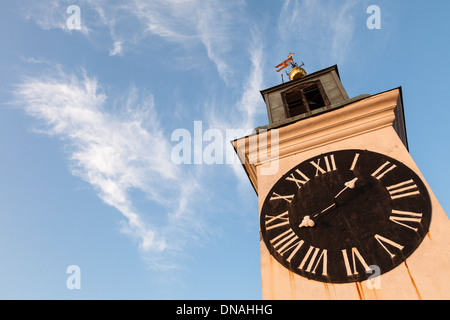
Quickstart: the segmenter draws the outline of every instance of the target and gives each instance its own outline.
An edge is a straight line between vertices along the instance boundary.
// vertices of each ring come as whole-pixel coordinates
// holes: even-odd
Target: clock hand
[[[353,189],[355,188],[355,184],[358,179],[359,178],[354,178],[354,179],[349,181],[344,184],[345,186],[334,198],[334,203],[320,212],[313,216],[314,218],[321,214],[325,213],[326,212],[330,209],[336,206],[337,206],[336,200],[347,188]]]
[[[340,191],[335,197],[336,200],[340,195],[341,194],[347,189],[350,188],[350,189],[354,189],[355,187],[356,182],[358,179],[359,178],[354,178],[354,179],[349,181],[344,184],[345,186],[345,188]]]
[[[303,219],[302,223],[298,226],[301,228],[304,228],[311,227],[311,228],[315,226],[315,222],[312,220],[310,216],[305,216]],[[319,215],[324,213],[330,209],[336,206],[336,203],[334,203],[328,207],[320,212],[314,215],[313,218],[317,217]]]
[[[324,213],[330,209],[336,206],[336,203],[333,203],[333,204],[321,211],[321,212],[314,215],[313,218],[317,217],[319,215]]]
[[[301,228],[306,227],[304,228],[310,227],[314,227],[315,223],[314,221],[310,219],[310,216],[305,216],[302,222],[299,226]]]
[[[343,184],[346,186],[334,197],[335,202],[334,203],[323,210],[321,212],[314,215],[313,218],[315,218],[320,215],[325,213],[332,208],[337,206],[336,200],[347,188],[353,189],[355,188],[355,184],[358,179],[359,178],[355,178]],[[314,227],[316,223],[312,220],[310,216],[305,216],[302,222],[299,226],[300,228],[307,227]]]

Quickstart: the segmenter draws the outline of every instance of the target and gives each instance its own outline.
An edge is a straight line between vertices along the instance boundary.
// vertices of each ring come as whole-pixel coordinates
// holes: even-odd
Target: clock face
[[[406,260],[418,247],[429,230],[431,218],[431,202],[425,185],[413,171],[400,162],[384,155],[364,150],[343,150],[317,156],[303,162],[288,172],[277,182],[269,193],[262,207],[260,219],[261,234],[271,255],[286,268],[295,273],[314,280],[330,283],[360,282],[374,275],[375,270],[381,274],[388,272]]]

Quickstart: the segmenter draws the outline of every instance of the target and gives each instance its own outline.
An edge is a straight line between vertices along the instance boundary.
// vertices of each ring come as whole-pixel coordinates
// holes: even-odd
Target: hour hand
[[[315,226],[315,222],[312,220],[310,216],[305,216],[303,219],[302,223],[298,226],[301,228],[306,228],[310,227],[311,228]],[[320,213],[315,214],[312,218],[314,218],[314,219],[318,216],[325,213],[332,208],[336,206],[336,204],[334,203],[328,207],[320,212]]]
[[[355,187],[356,182],[359,178],[355,178],[345,183],[344,184],[345,187],[334,197],[334,203],[329,206],[323,210],[319,213],[315,214],[312,218],[314,219],[320,215],[322,215],[326,213],[331,209],[337,206],[337,204],[336,199],[347,189],[354,189]],[[301,228],[314,227],[316,223],[312,220],[310,216],[305,216],[302,222],[299,226]]]

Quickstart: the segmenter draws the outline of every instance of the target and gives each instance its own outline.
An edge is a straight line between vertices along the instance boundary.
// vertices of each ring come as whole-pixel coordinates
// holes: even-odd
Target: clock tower
[[[401,87],[377,94],[350,98],[342,85],[337,65],[310,74],[293,62],[292,55],[278,68],[292,67],[288,81],[260,92],[267,106],[269,124],[255,129],[251,135],[233,141],[234,148],[258,196],[259,212],[262,289],[263,299],[450,299],[450,221],[409,153],[404,114]]]

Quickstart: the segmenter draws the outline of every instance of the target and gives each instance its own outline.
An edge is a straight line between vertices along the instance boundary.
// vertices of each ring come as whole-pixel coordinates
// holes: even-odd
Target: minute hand
[[[310,216],[305,216],[303,219],[303,220],[299,226],[301,228],[311,228],[315,226],[315,221],[310,218]],[[334,203],[328,207],[320,212],[320,213],[315,214],[312,218],[314,218],[314,219],[318,216],[325,213],[327,211],[336,206],[336,203]]]
[[[336,200],[347,188],[353,189],[355,188],[355,184],[358,179],[359,178],[354,178],[354,179],[349,181],[344,184],[345,186],[334,198],[334,203],[320,212],[314,215],[313,218],[315,218],[320,215],[323,214],[332,208],[336,206],[337,206]]]
[[[330,209],[336,206],[336,203],[333,203],[333,204],[321,211],[321,212],[314,215],[313,218],[317,217],[319,215],[324,213]]]
[[[349,181],[344,184],[345,186],[346,187],[342,189],[335,197],[336,200],[346,189],[351,188],[349,189],[353,189],[355,188],[355,184],[358,179],[359,178],[354,178],[354,179]]]

